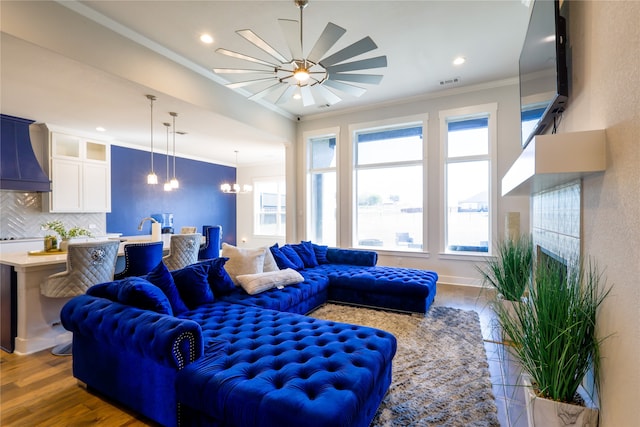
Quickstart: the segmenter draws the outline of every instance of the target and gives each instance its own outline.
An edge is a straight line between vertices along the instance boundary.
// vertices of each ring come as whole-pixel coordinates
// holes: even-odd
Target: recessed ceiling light
[[[210,35],[205,33],[200,36],[200,40],[204,43],[209,44],[213,43],[213,37]]]
[[[466,62],[466,58],[461,56],[457,57],[456,57],[453,62],[454,65],[461,65],[465,63]]]
[[[99,127],[96,127],[96,131],[100,132],[104,132],[107,130],[103,127],[101,126],[97,126]]]

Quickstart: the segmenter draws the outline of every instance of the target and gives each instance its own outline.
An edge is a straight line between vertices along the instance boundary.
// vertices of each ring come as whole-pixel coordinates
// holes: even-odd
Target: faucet
[[[144,222],[148,220],[152,222],[153,223],[158,223],[158,221],[151,217],[146,217],[142,219],[138,226],[138,230],[141,231],[143,226]]]

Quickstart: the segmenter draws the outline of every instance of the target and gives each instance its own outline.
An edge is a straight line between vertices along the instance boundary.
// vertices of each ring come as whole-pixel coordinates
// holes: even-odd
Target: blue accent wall
[[[236,245],[236,195],[222,193],[219,186],[224,182],[236,182],[236,168],[176,157],[176,175],[181,187],[168,193],[162,189],[166,178],[166,156],[155,153],[154,158],[154,168],[160,183],[156,185],[146,185],[146,177],[150,170],[150,152],[111,145],[111,199],[112,211],[106,214],[106,222],[107,232],[128,235],[150,234],[150,222],[146,221],[141,232],[137,228],[141,219],[158,213],[174,213],[174,229],[177,234],[183,226],[196,226],[199,233],[204,225],[222,225],[223,241]]]

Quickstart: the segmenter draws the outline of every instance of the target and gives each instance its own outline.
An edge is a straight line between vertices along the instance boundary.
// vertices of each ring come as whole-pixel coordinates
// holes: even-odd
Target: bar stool
[[[198,260],[202,260],[216,258],[220,257],[220,249],[222,233],[222,226],[218,225],[214,226],[208,225],[204,225],[202,228],[202,233],[205,237],[205,244],[200,247],[198,255]]]
[[[155,242],[132,243],[124,245],[125,267],[123,271],[114,274],[114,280],[118,280],[130,276],[140,276],[145,275],[155,268],[163,258],[163,241]]]
[[[119,241],[109,240],[108,241],[73,243],[69,243],[67,250],[67,256],[66,271],[50,275],[45,281],[40,284],[40,290],[42,295],[53,298],[66,298],[84,294],[89,287],[96,284],[112,281],[114,274],[119,245]],[[53,348],[51,352],[55,355],[70,355],[72,343],[64,343]]]
[[[188,265],[196,263],[198,260],[198,254],[202,235],[199,233],[193,233],[191,234],[175,234],[171,235],[170,244],[170,253],[162,259],[168,270],[175,270],[180,269]]]

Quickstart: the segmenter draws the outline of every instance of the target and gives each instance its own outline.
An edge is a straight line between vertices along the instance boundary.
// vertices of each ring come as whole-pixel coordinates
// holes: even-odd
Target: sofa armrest
[[[75,334],[79,334],[121,348],[123,352],[135,353],[169,367],[180,369],[203,356],[203,342],[201,326],[196,322],[125,305],[102,298],[82,294],[66,303],[61,312],[61,320],[64,327]]]
[[[328,248],[327,253],[327,259],[330,263],[337,264],[344,264],[360,266],[376,266],[378,255],[376,251],[350,249]]]

